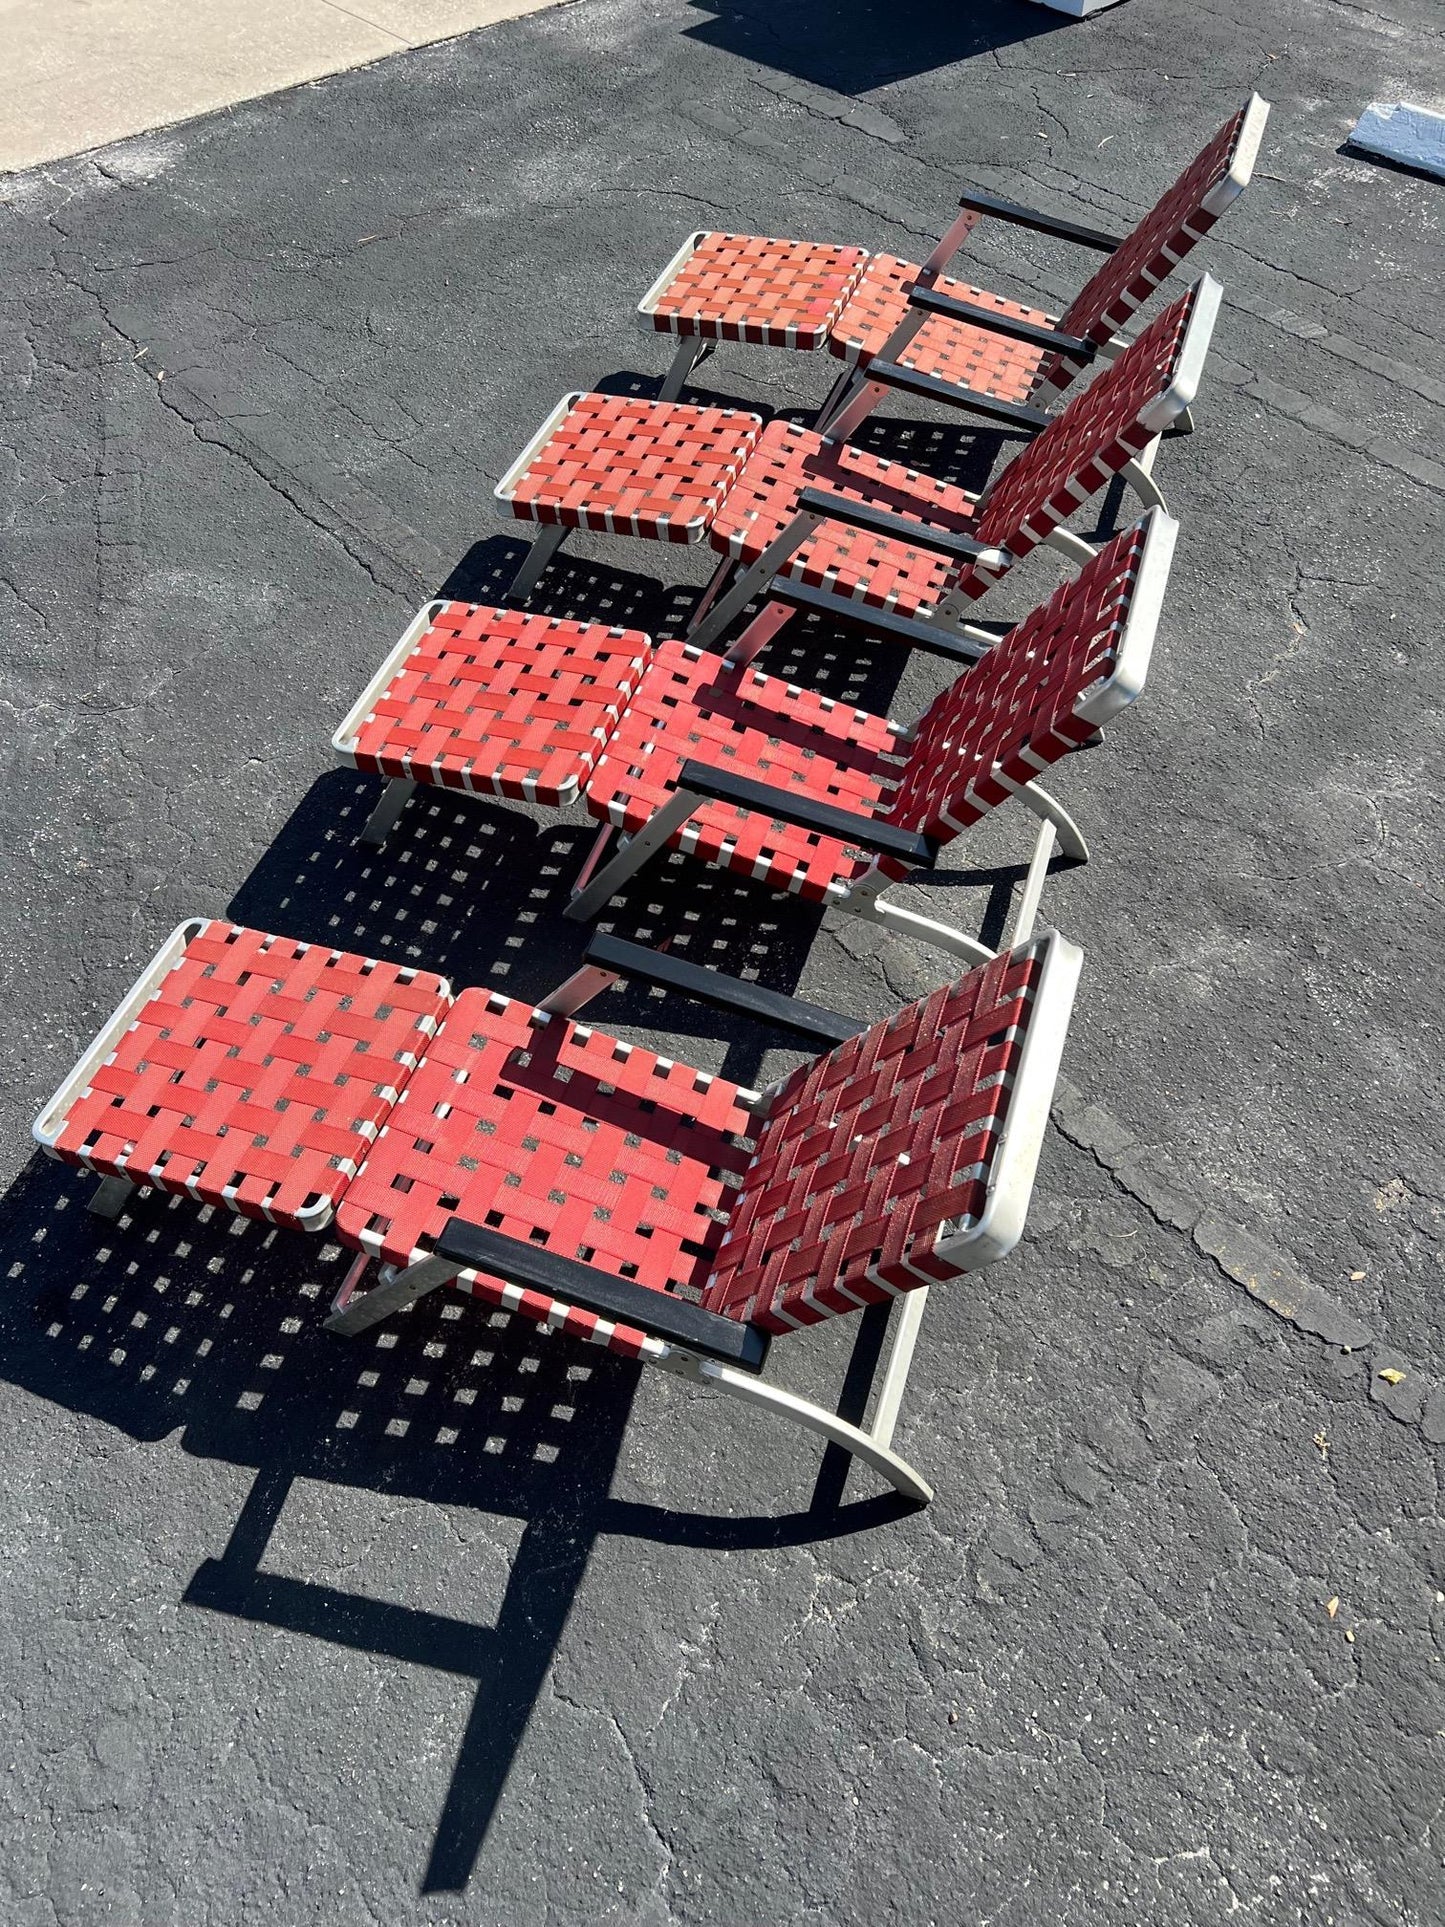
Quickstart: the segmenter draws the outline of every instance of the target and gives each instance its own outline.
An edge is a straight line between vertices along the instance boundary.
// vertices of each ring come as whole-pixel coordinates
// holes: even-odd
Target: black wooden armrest
[[[985,566],[1004,567],[1008,560],[1005,552],[966,536],[932,526],[912,518],[819,489],[805,488],[798,497],[797,512],[814,513],[885,538],[902,541],[914,547],[935,551],[956,560],[985,562]]]
[[[1106,253],[1114,252],[1127,238],[1044,213],[983,192],[972,192],[961,197],[959,207]]]
[[[592,938],[583,957],[585,964],[674,991],[715,1007],[732,1010],[829,1046],[847,1041],[867,1028],[865,1022],[661,952],[602,933]]]
[[[1053,349],[1079,360],[1092,361],[1098,353],[1098,344],[1054,328],[1015,317],[950,296],[917,284],[907,296],[910,306],[1047,349]]]
[[[867,380],[999,420],[1032,435],[1048,426],[1053,418],[1045,412],[1027,405],[1006,402],[972,389],[894,363],[875,360],[867,364],[864,373]]]
[[[455,1216],[447,1221],[434,1247],[437,1257],[635,1326],[644,1331],[755,1374],[762,1370],[769,1344],[768,1335],[754,1327],[706,1310],[692,1302],[632,1281]]]
[[[691,760],[684,762],[677,778],[678,789],[757,812],[883,855],[889,855],[916,867],[932,868],[937,862],[938,846],[927,837],[868,816],[816,800],[799,791],[780,788]]]
[[[951,661],[972,665],[988,653],[988,647],[922,619],[905,617],[869,605],[835,591],[828,591],[776,576],[768,586],[768,597],[824,617],[829,621],[862,627],[870,632],[932,653]]]

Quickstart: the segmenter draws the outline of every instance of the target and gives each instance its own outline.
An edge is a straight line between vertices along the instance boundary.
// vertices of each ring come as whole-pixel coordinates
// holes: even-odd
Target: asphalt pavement
[[[1083,24],[1013,0],[934,9],[798,0],[582,0],[0,182],[5,826],[0,862],[0,1367],[6,1439],[0,1596],[0,1918],[19,1927],[345,1921],[839,1927],[1245,1920],[1425,1927],[1445,1915],[1445,1732],[1439,754],[1442,187],[1362,160],[1343,144],[1369,99],[1432,99],[1445,37],[1428,0],[1132,0]],[[429,594],[493,594],[521,549],[490,488],[561,393],[584,386],[653,392],[666,353],[632,324],[634,302],[688,230],[708,225],[854,241],[918,256],[970,184],[1112,224],[1132,220],[1254,85],[1276,102],[1254,186],[1196,255],[1227,287],[1194,435],[1163,448],[1158,471],[1184,527],[1146,696],[1059,780],[1094,858],[1052,879],[1046,915],[1085,948],[1085,977],[1028,1235],[1012,1258],[932,1303],[897,1441],[939,1494],[907,1515],[792,1435],[677,1383],[434,1299],[356,1349],[317,1328],[345,1264],[338,1248],[150,1197],[112,1227],[86,1216],[82,1183],[32,1151],[28,1122],[169,928],[200,911],[539,995],[574,966],[581,938],[560,912],[592,831],[584,816],[446,796],[414,802],[382,854],[356,842],[377,786],[329,763],[334,723]],[[610,911],[611,926],[869,1017],[942,980],[939,956],[681,864],[655,864]],[[544,580],[541,605],[669,632],[706,572],[697,554],[585,537]],[[896,714],[916,709],[945,673],[847,635],[798,630],[771,664]],[[746,1080],[791,1061],[782,1038],[626,992],[606,1018]],[[1030,833],[1005,813],[918,893],[939,914],[996,930]],[[698,371],[698,395],[802,412],[830,385],[826,359],[726,349]],[[991,431],[900,407],[868,431],[873,445],[977,482],[1007,448]],[[1052,305],[1078,283],[1077,257],[996,226],[969,243],[975,279]],[[778,1375],[816,1396],[838,1389],[847,1332],[779,1344]],[[1048,571],[1009,583],[994,614],[1015,614]]]

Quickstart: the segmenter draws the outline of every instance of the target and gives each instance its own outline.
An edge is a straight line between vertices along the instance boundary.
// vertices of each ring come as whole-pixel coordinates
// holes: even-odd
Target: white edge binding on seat
[[[978,1220],[953,1238],[940,1237],[935,1248],[938,1259],[967,1271],[979,1269],[1006,1255],[1017,1243],[1023,1231],[1082,963],[1082,951],[1055,931],[1044,931],[1031,941],[1043,958],[1006,1116],[989,1175],[987,1198]]]
[[[1246,107],[1244,119],[1228,173],[1205,198],[1202,205],[1207,213],[1218,216],[1226,210],[1250,182],[1270,112],[1270,103],[1256,92],[1252,92]]]
[[[351,708],[331,739],[331,746],[341,764],[356,767],[355,746],[361,730],[374,711],[386,690],[400,672],[406,660],[433,625],[436,614],[449,603],[446,598],[430,600],[423,606]]]
[[[1222,296],[1222,283],[1206,272],[1200,279],[1193,311],[1189,319],[1175,375],[1169,387],[1146,408],[1139,418],[1143,427],[1153,434],[1162,433],[1196,399]]]
[[[1076,712],[1080,719],[1101,728],[1136,700],[1145,686],[1170,574],[1179,525],[1164,509],[1152,508],[1141,519],[1145,531],[1144,544],[1113,672],[1079,704]]]
[[[167,976],[177,966],[188,944],[217,920],[194,916],[177,925],[138,977],[32,1125],[33,1138],[50,1156],[58,1156],[55,1147],[72,1104],[89,1088],[95,1073],[112,1057],[121,1040]]]
[[[698,230],[688,236],[641,299],[636,312],[642,329],[648,333],[679,333],[676,329],[656,329],[652,323],[660,298],[704,239],[714,230]]]
[[[545,446],[569,411],[584,397],[586,391],[574,391],[565,395],[549,414],[512,464],[503,475],[493,491],[494,498],[511,505],[516,487],[540,451]],[[523,516],[518,519],[537,519],[529,516]]]

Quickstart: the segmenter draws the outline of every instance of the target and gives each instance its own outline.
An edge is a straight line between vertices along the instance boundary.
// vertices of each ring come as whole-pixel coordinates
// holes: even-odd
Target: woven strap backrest
[[[1147,539],[1146,522],[1120,532],[1075,578],[1065,583],[932,702],[917,727],[902,777],[885,812],[888,821],[946,842],[1090,736],[1100,722],[1090,701],[1114,672],[1120,653]]]
[[[1213,225],[1246,185],[1268,105],[1253,96],[1215,136],[1091,278],[1057,324],[1067,334],[1101,343],[1116,333]],[[1080,362],[1056,355],[1040,371],[1036,393],[1063,388],[1079,372]],[[1241,143],[1248,144],[1248,156],[1241,155]]]
[[[953,1233],[981,1214],[1040,970],[1037,947],[1004,954],[863,1033],[783,1081],[763,1125],[703,1299],[708,1308],[776,1332],[808,1324],[959,1273],[934,1250],[941,1231]]]
[[[972,534],[978,541],[1007,548],[1016,559],[1028,553],[1123,468],[1187,402],[1190,395],[1174,388],[1197,308],[1216,305],[1217,286],[1206,278],[1165,309],[1124,353],[1074,396],[1044,430],[1009,463],[985,494]],[[984,594],[998,578],[973,566],[960,573],[957,591],[971,601]],[[1193,359],[1203,350],[1195,341]]]

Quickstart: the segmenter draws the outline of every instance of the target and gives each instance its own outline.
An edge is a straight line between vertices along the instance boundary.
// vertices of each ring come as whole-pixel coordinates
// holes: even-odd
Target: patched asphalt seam
[[[1110,1179],[1160,1227],[1186,1237],[1219,1273],[1284,1322],[1341,1353],[1368,1353],[1368,1398],[1401,1423],[1418,1426],[1429,1444],[1445,1444],[1445,1388],[1403,1358],[1389,1341],[1306,1277],[1289,1255],[1266,1239],[1224,1217],[1206,1199],[1195,1195],[1156,1148],[1139,1147],[1130,1131],[1063,1077],[1056,1086],[1052,1122],[1068,1143],[1093,1158]],[[1158,1168],[1145,1169],[1146,1157]]]

